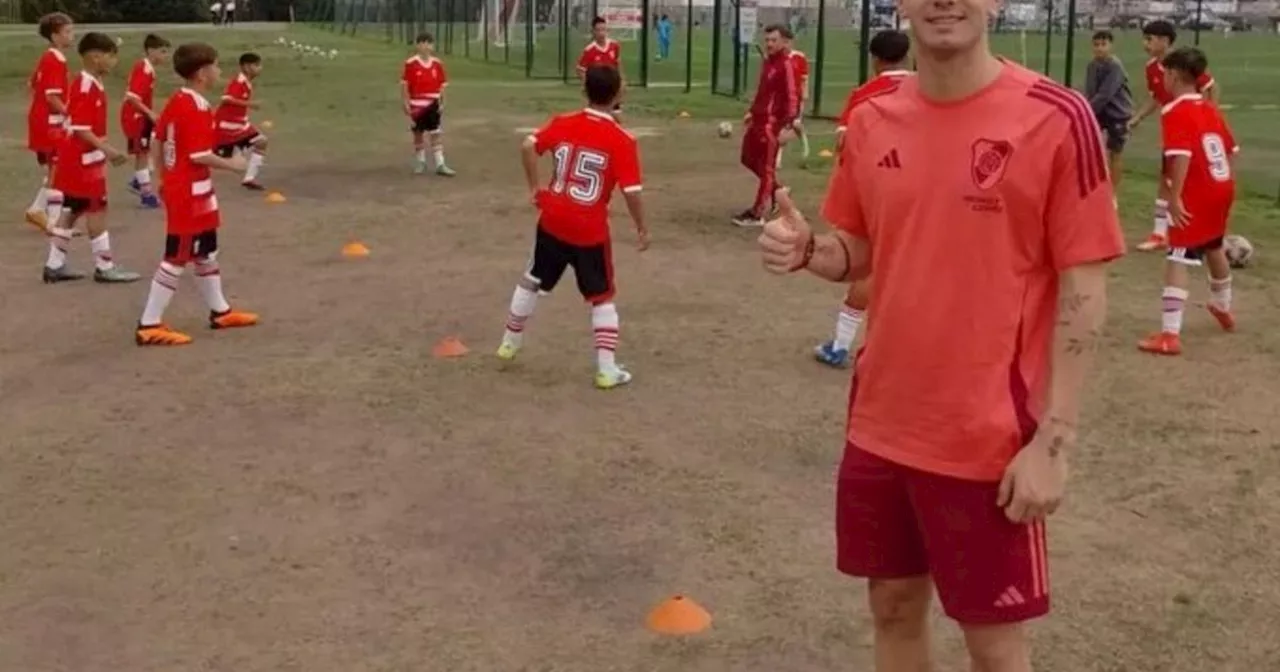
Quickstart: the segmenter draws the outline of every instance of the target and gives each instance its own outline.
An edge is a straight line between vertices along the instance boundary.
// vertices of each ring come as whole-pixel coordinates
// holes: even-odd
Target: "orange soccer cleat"
[[[1156,251],[1165,249],[1168,245],[1168,241],[1166,236],[1152,232],[1145,239],[1136,246],[1139,251]]]
[[[1175,333],[1164,332],[1160,332],[1147,337],[1138,343],[1138,348],[1142,351],[1158,355],[1176,356],[1181,354],[1182,348],[1179,335]]]
[[[211,313],[209,319],[211,329],[223,329],[247,327],[253,326],[257,324],[259,320],[259,316],[253,313],[237,311],[232,309],[222,313]]]
[[[1206,305],[1208,310],[1218,322],[1222,329],[1227,332],[1234,332],[1236,328],[1236,323],[1233,314],[1228,310],[1218,306],[1211,302]]]
[[[135,340],[138,346],[178,346],[190,344],[193,339],[186,334],[175,330],[162,323],[156,325],[146,326],[139,324],[135,333]]]

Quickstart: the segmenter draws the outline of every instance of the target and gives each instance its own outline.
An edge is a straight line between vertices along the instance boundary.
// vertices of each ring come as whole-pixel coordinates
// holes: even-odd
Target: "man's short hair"
[[[609,65],[594,65],[588,68],[584,76],[584,89],[590,104],[601,106],[613,103],[617,97],[620,90],[622,81],[621,76],[617,69]]]
[[[79,42],[77,51],[82,56],[95,52],[107,54],[113,54],[118,52],[118,46],[115,40],[103,33],[97,32],[89,32],[83,36]]]
[[[73,21],[69,15],[61,12],[55,12],[45,15],[40,18],[38,22],[38,32],[43,39],[47,40],[51,40],[53,34],[58,32],[64,27],[73,23]]]
[[[245,52],[239,58],[239,65],[243,66],[250,65],[256,65],[261,63],[262,59],[259,54],[252,52]]]
[[[906,60],[910,49],[910,39],[906,32],[895,30],[883,30],[874,35],[869,43],[869,53],[878,60],[887,63],[900,63]]]
[[[1176,39],[1176,30],[1173,24],[1169,21],[1161,19],[1149,22],[1143,25],[1142,32],[1143,36],[1163,37],[1167,38],[1171,45]]]
[[[420,44],[427,43],[434,44],[435,41],[433,35],[429,32],[422,32],[416,35],[415,44]]]
[[[794,35],[788,26],[781,24],[770,24],[765,27],[764,32],[766,33],[777,33],[782,37],[789,40],[794,38]]]
[[[157,49],[169,48],[171,45],[168,40],[155,34],[148,34],[144,39],[143,46],[145,51]]]
[[[1185,74],[1190,80],[1195,80],[1202,76],[1208,69],[1207,57],[1200,49],[1193,47],[1181,47],[1172,51],[1163,58],[1162,64],[1166,70],[1173,70]]]
[[[1104,41],[1110,43],[1114,42],[1114,34],[1109,30],[1097,30],[1092,37],[1092,41]]]
[[[601,25],[605,25],[607,22],[603,17],[599,16],[595,16],[592,21],[591,25],[593,29],[597,26]]]
[[[173,66],[176,73],[185,80],[191,80],[199,70],[218,62],[219,55],[214,47],[205,43],[189,43],[178,46],[173,55]]]

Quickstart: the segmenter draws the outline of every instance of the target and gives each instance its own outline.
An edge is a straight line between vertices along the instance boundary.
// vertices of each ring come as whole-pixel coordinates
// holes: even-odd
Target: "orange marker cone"
[[[343,246],[342,251],[342,256],[350,258],[361,258],[369,256],[370,252],[369,248],[360,242],[352,242]]]
[[[457,337],[451,336],[443,339],[433,347],[432,353],[435,358],[454,358],[461,357],[469,353],[469,349]]]
[[[700,633],[711,626],[711,615],[702,607],[692,600],[681,595],[676,595],[657,605],[649,614],[646,620],[647,626],[656,633],[668,635],[687,635]]]
[[[679,118],[690,118],[691,114],[687,111],[681,111],[677,114]]]
[[[277,204],[283,203],[287,200],[282,193],[273,191],[266,196],[266,200],[268,203]]]
[[[817,154],[823,158],[829,158],[833,157],[833,152],[828,149],[823,149]]]

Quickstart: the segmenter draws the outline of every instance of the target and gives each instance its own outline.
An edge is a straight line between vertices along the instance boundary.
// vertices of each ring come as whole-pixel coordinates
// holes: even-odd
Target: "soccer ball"
[[[339,53],[337,49],[331,49],[328,54],[329,59],[335,59],[338,55]]]
[[[1224,251],[1231,267],[1239,269],[1249,266],[1252,260],[1254,253],[1253,245],[1243,236],[1237,234],[1227,235],[1224,241]]]
[[[276,43],[281,45],[286,44],[286,39],[282,36],[281,36],[277,38]]]
[[[717,131],[719,138],[729,138],[733,132],[733,126],[729,121],[724,121],[719,124]]]

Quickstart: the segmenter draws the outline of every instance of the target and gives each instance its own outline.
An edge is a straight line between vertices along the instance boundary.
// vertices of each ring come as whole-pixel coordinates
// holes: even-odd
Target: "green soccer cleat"
[[[77,281],[85,278],[84,274],[72,271],[65,266],[57,268],[44,267],[42,275],[42,279],[45,284],[54,284],[69,281]]]
[[[511,361],[515,359],[519,349],[517,346],[504,342],[499,347],[495,354],[500,359],[506,361]]]
[[[594,381],[595,387],[602,390],[608,390],[629,384],[633,378],[631,373],[620,367],[612,371],[598,371],[595,376]]]
[[[446,165],[442,164],[436,168],[435,173],[440,176],[449,177],[456,176],[456,172],[452,169]]]
[[[415,160],[413,166],[413,175],[424,175],[427,171],[427,165],[426,161],[420,160]]]
[[[98,283],[113,284],[120,284],[136,282],[141,279],[141,275],[135,272],[129,271],[118,266],[105,270],[95,270],[93,280]]]

